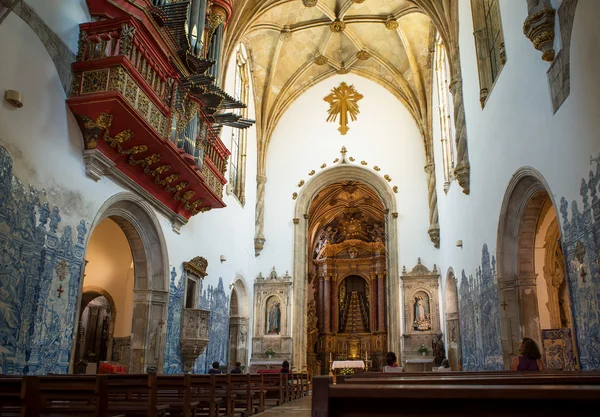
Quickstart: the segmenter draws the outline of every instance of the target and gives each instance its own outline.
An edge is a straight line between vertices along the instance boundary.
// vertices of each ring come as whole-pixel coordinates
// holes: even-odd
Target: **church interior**
[[[580,403],[583,416],[600,406],[600,86],[600,2],[593,0],[19,0],[0,0],[0,416],[250,416],[328,416],[443,415],[480,416],[481,406],[500,416],[563,415]]]

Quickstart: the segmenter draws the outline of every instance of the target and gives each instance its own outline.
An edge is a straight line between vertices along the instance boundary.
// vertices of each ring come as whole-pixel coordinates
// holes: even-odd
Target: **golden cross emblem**
[[[334,123],[337,119],[338,115],[340,116],[340,126],[338,129],[343,136],[349,131],[348,122],[348,113],[352,121],[356,120],[359,110],[357,102],[363,98],[363,95],[357,92],[353,85],[348,86],[345,82],[342,82],[339,87],[334,87],[329,95],[324,98],[324,101],[328,102],[330,105],[327,122],[333,121]]]

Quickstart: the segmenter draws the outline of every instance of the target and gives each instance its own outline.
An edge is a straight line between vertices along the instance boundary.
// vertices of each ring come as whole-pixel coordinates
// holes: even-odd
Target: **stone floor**
[[[260,414],[257,414],[256,417],[311,417],[311,405],[312,397],[308,396],[299,400],[292,401],[281,406],[271,408]]]

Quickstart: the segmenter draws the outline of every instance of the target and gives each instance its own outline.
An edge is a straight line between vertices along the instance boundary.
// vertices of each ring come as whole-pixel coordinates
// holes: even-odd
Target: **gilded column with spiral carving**
[[[255,252],[255,256],[259,256],[261,251],[264,247],[265,240],[264,233],[264,200],[265,188],[267,177],[259,174],[257,177],[257,187],[255,223],[255,236],[254,240]]]
[[[455,135],[457,154],[457,161],[454,173],[460,186],[463,190],[463,193],[468,195],[470,192],[470,167],[467,144],[467,133],[463,98],[462,77],[458,48],[456,47],[451,55],[452,75],[452,81],[450,86],[450,90],[452,94],[454,110]]]
[[[437,200],[436,182],[434,165],[432,161],[429,161],[425,167],[425,170],[427,174],[428,200],[429,206],[429,220],[430,226],[428,232],[431,240],[436,248],[440,248],[440,235],[439,220]]]

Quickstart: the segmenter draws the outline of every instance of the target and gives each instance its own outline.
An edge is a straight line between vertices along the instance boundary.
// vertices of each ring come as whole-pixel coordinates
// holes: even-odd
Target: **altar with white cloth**
[[[348,368],[361,369],[365,369],[365,365],[364,361],[360,360],[336,360],[338,361],[333,361],[332,365],[332,369],[341,369]]]

